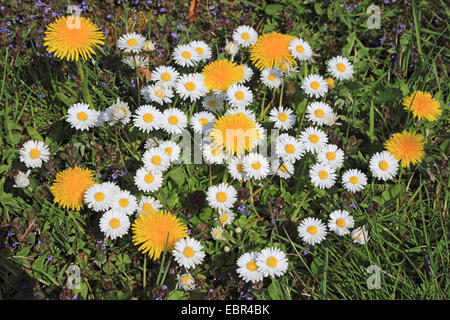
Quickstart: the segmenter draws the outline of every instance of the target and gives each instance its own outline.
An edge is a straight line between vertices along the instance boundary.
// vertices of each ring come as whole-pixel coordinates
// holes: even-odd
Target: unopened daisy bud
[[[240,227],[236,227],[235,230],[236,233],[238,233],[242,232],[242,229]]]
[[[230,41],[226,40],[225,52],[231,55],[233,60],[235,55],[236,55],[239,49],[239,48],[236,42],[232,41]]]
[[[227,246],[225,246],[224,249],[224,251],[228,253],[230,250],[231,249]]]
[[[15,178],[15,184],[12,186],[15,188],[26,188],[30,185],[30,181],[28,177],[30,173],[30,169],[29,171],[28,169],[26,173],[19,171],[18,175]]]
[[[156,45],[150,40],[147,40],[144,45],[143,50],[143,51],[148,52],[154,51],[156,49]]]
[[[327,84],[330,90],[331,89],[335,88],[335,82],[333,78],[330,77],[326,79]]]

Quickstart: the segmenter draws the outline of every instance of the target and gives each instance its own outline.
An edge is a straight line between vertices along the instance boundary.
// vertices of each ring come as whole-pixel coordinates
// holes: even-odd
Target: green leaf
[[[185,180],[185,176],[184,171],[182,165],[172,168],[168,174],[169,177],[180,187],[182,186]]]
[[[276,16],[278,12],[282,11],[284,7],[283,5],[279,4],[270,4],[265,7],[265,13],[270,16]]]
[[[173,290],[169,292],[166,299],[169,300],[186,300],[187,298],[188,293],[184,291],[180,290]]]
[[[27,132],[31,139],[33,140],[44,141],[43,137],[41,136],[35,128],[31,127],[27,127]]]

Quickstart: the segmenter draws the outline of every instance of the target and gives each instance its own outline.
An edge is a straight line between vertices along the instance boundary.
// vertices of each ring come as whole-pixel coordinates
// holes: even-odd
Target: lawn
[[[0,299],[71,300],[135,299],[162,300],[312,300],[371,299],[446,300],[449,296],[448,194],[449,117],[449,91],[448,6],[442,1],[395,0],[373,1],[300,1],[288,0],[266,1],[81,1],[1,1],[0,6]],[[90,20],[100,41],[91,55],[70,61],[53,53],[45,39],[50,24],[72,12]],[[234,68],[229,77],[239,78],[211,95],[211,89],[218,86],[206,70],[217,60],[226,60]],[[217,133],[229,120],[230,125],[258,132],[239,148]],[[389,145],[404,132],[413,132],[421,142],[419,150],[409,158]],[[173,88],[163,86],[168,99],[160,102],[156,80],[159,66],[170,66],[180,74]],[[265,58],[268,51],[278,54],[286,43],[301,39],[313,50],[295,54],[288,48],[281,62]],[[380,170],[371,166],[375,154],[385,152],[397,167],[387,179],[380,179]],[[201,61],[199,51],[191,51],[196,58],[175,55],[178,49],[196,40],[205,42],[212,55]],[[105,189],[109,206],[100,208],[90,191],[94,184]],[[328,146],[335,145],[344,157],[339,165],[323,160]],[[24,161],[24,145],[29,141],[42,141],[37,165],[31,151]],[[82,128],[80,113],[74,118],[75,104],[98,119]],[[141,39],[152,41],[138,52],[146,61],[135,67],[138,51],[125,52]],[[347,227],[332,220],[337,210],[348,212]],[[240,42],[229,45],[240,26],[250,26]],[[153,112],[158,125],[151,127],[142,112]],[[338,56],[346,59],[331,72],[329,62]],[[354,168],[357,183],[342,183]],[[288,111],[292,124],[285,127],[280,114]],[[181,152],[165,155],[163,144]],[[264,46],[264,35],[272,34],[276,39]],[[219,156],[214,153],[214,142],[224,147]],[[428,103],[418,103],[421,92],[427,93]],[[433,100],[436,117],[426,113]],[[307,128],[314,131],[320,142],[314,143]],[[222,108],[206,104],[214,97]],[[127,210],[116,204],[126,197]],[[81,169],[65,180],[63,173]],[[273,76],[264,77],[263,69],[273,70]],[[174,221],[169,233],[160,228],[169,225]],[[244,171],[229,169],[239,163]],[[409,144],[403,151],[407,153],[416,147]],[[146,211],[145,200],[155,207]],[[306,82],[312,74],[321,79]],[[318,108],[328,117],[322,121]],[[209,124],[200,123],[210,115]],[[152,161],[158,154],[162,163]],[[187,83],[198,85],[191,91]],[[155,228],[156,238],[148,238]],[[287,145],[298,148],[290,153]],[[76,194],[82,194],[77,207]],[[112,221],[121,221],[116,229]]]

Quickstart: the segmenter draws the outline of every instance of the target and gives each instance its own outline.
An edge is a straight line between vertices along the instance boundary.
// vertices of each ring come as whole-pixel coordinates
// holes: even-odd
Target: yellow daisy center
[[[310,85],[310,86],[313,90],[317,90],[320,86],[319,82],[315,81],[312,81]]]
[[[320,170],[322,171],[319,171],[319,178],[323,180],[327,179],[329,174],[328,173],[328,172],[324,170]]]
[[[161,157],[157,155],[154,155],[151,160],[151,162],[155,165],[160,165],[162,161]]]
[[[188,81],[185,85],[185,88],[189,91],[194,91],[196,87],[195,83],[191,81],[189,83]]]
[[[152,205],[147,202],[142,206],[142,210],[144,213],[148,213],[152,211],[153,211],[153,209]]]
[[[173,150],[171,147],[167,147],[164,149],[165,153],[166,153],[170,156],[171,154],[172,156]]]
[[[266,262],[268,266],[273,268],[277,266],[278,262],[278,261],[275,257],[271,256],[272,257],[267,258]]]
[[[138,41],[134,38],[130,38],[127,42],[128,46],[133,47],[137,45]]]
[[[196,47],[195,50],[199,55],[203,55],[204,51],[203,48],[199,47]]]
[[[271,73],[271,74],[268,75],[268,80],[273,81],[277,78],[276,77],[275,75]]]
[[[204,118],[201,118],[199,121],[202,126],[205,126],[209,124],[209,123],[208,119]]]
[[[219,103],[215,100],[209,100],[208,104],[209,104],[210,107],[216,107],[218,104]]]
[[[253,169],[258,170],[261,168],[261,163],[258,161],[254,161],[251,165]]]
[[[340,72],[344,72],[346,69],[346,65],[343,63],[339,63],[337,64],[337,68]]]
[[[383,170],[383,171],[387,170],[389,166],[388,162],[383,160],[384,161],[380,161],[379,164],[379,169]]]
[[[146,183],[152,183],[154,180],[155,179],[153,174],[149,173],[145,175],[144,179]]]
[[[305,50],[303,46],[301,45],[297,45],[296,47],[296,51],[299,53],[303,53]]]
[[[82,112],[78,112],[77,117],[80,121],[84,121],[87,120],[88,116],[86,112],[80,111]]]
[[[120,227],[120,220],[116,218],[112,218],[109,222],[109,224],[112,229],[116,229],[116,228]]]
[[[152,122],[154,118],[152,114],[148,113],[147,113],[145,114],[144,114],[143,118],[144,122],[148,123]]]
[[[183,251],[184,256],[188,257],[189,258],[193,256],[194,254],[194,250],[190,247],[186,247]]]
[[[124,208],[128,206],[129,204],[129,200],[125,198],[123,198],[119,200],[119,205]]]
[[[290,154],[294,153],[295,152],[295,148],[294,145],[290,144],[287,144],[285,147],[285,151]]]
[[[97,192],[96,194],[95,192],[94,199],[99,202],[100,202],[104,200],[105,198],[105,194],[102,192]]]
[[[253,272],[257,270],[258,268],[256,264],[256,261],[254,260],[251,261],[247,263],[247,268],[248,270]]]
[[[182,57],[186,59],[190,59],[191,57],[191,53],[188,51],[183,51],[182,53]]]
[[[235,98],[238,100],[243,100],[245,96],[244,92],[242,91],[237,91],[235,94]]]
[[[333,152],[327,152],[326,157],[327,159],[331,161],[335,160],[336,156],[337,155]]]
[[[248,40],[250,37],[249,33],[245,32],[244,31],[241,35],[241,38],[244,40]]]
[[[312,143],[316,143],[320,140],[319,139],[318,135],[314,134],[311,134],[309,137],[310,142]]]
[[[288,115],[286,113],[282,112],[281,111],[278,115],[278,118],[279,120],[284,122],[285,121],[288,119]]]
[[[40,151],[37,149],[32,149],[29,153],[30,158],[35,159],[39,157],[40,155]]]
[[[345,219],[337,219],[336,221],[336,225],[341,228],[345,227],[346,223]]]
[[[170,116],[168,119],[168,121],[171,125],[175,125],[177,124],[179,120],[178,121],[178,117],[174,116]]]
[[[228,215],[222,215],[219,220],[220,220],[221,223],[226,223],[224,222],[228,221],[229,218]]]
[[[324,117],[325,114],[323,110],[321,109],[316,109],[314,113],[317,118],[321,118]]]
[[[351,182],[349,183],[356,184],[359,182],[359,178],[355,176],[351,176],[353,177],[350,177],[349,181]]]
[[[236,165],[237,169],[239,172],[243,172],[244,171],[243,167],[244,166],[240,163]]]
[[[164,95],[163,91],[159,90],[158,90],[154,92],[156,93],[155,94],[158,98],[162,99],[164,96]]]
[[[227,198],[227,194],[224,192],[218,192],[216,196],[217,201],[222,202],[224,202]]]
[[[161,79],[164,81],[169,81],[171,80],[171,76],[170,73],[166,72],[164,72],[163,74],[162,72]]]
[[[312,235],[314,235],[318,232],[318,228],[316,226],[312,225],[307,228],[307,232]]]

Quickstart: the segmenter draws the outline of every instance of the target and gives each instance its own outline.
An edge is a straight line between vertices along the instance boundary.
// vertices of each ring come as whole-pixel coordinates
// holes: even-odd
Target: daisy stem
[[[128,172],[128,171],[125,164],[122,152],[121,152],[118,139],[118,134],[117,125],[115,128],[115,136],[117,148],[119,152],[120,158],[123,166],[126,171]]]
[[[140,96],[139,87],[140,89],[139,75],[138,66],[137,68],[135,55],[133,52],[133,62],[135,67],[136,85],[137,96],[137,100],[138,108],[140,105]]]
[[[210,163],[209,168],[209,176],[210,188],[212,185],[212,166]]]
[[[145,291],[146,288],[146,270],[147,258],[146,260],[147,256],[145,255],[144,254],[144,259],[143,274],[143,287]]]
[[[87,76],[85,76],[82,65],[80,60],[77,60],[76,62],[77,68],[80,78],[82,85],[84,98],[87,102],[91,108],[93,108],[93,104],[89,93],[88,88]]]
[[[251,180],[249,180],[249,184],[250,194],[251,194],[249,198],[248,197],[247,201],[250,201],[251,206],[258,218],[260,218],[260,217],[254,206],[253,199],[253,198],[256,193],[257,192],[253,193],[252,188]]]
[[[279,106],[282,106],[283,95],[284,87],[284,78],[282,78],[282,80],[280,94]]]

